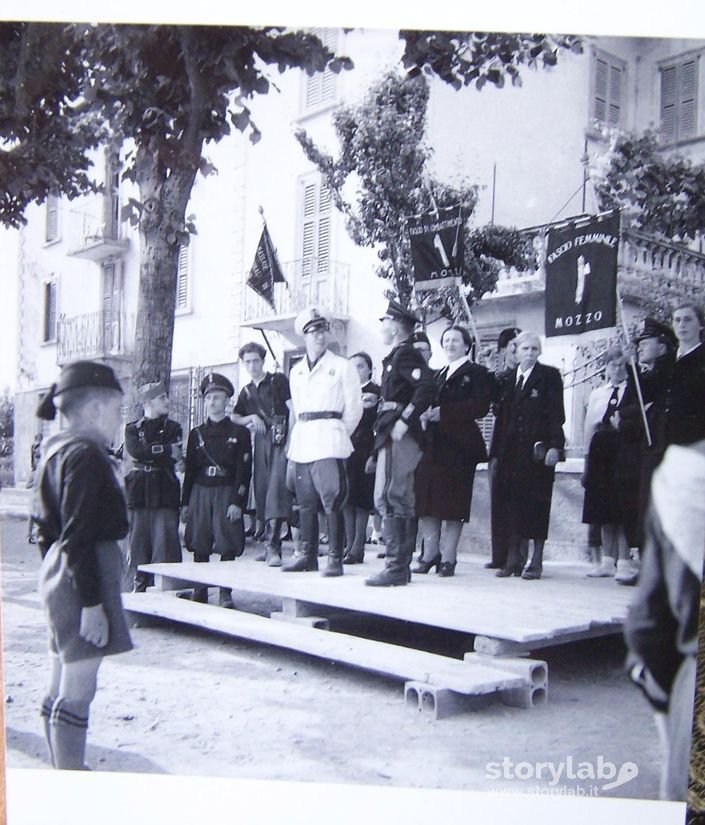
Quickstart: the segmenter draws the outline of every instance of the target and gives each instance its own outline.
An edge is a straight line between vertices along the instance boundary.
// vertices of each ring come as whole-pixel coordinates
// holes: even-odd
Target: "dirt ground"
[[[638,691],[629,684],[623,672],[624,648],[619,636],[547,649],[543,657],[549,664],[549,702],[544,706],[525,711],[494,702],[481,709],[435,722],[403,704],[403,683],[279,649],[205,633],[187,626],[135,627],[133,652],[106,659],[101,669],[98,694],[92,706],[87,761],[96,771],[362,784],[376,786],[568,794],[583,792],[593,795],[656,799],[661,758],[650,711]],[[35,587],[39,553],[25,541],[25,522],[6,518],[2,523],[2,589],[7,767],[48,769],[38,712],[48,674],[44,625]],[[564,779],[554,784],[547,778],[494,777],[487,763],[565,763],[572,757],[574,771],[580,762],[637,763],[639,776],[616,789],[600,790],[606,780]],[[405,636],[437,652],[460,656],[469,648],[467,638],[378,621],[375,630],[378,637]],[[236,605],[264,614],[276,605],[251,601],[235,592]]]

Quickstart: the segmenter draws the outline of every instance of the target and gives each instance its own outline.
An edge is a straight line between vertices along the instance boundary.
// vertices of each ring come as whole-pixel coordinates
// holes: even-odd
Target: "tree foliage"
[[[335,72],[352,67],[350,59],[336,56],[313,33],[273,27],[180,26],[172,25],[41,25],[33,23],[0,23],[0,44],[8,46],[11,59],[0,62],[0,145],[0,190],[10,190],[10,197],[0,200],[0,221],[14,227],[24,222],[23,209],[33,201],[41,201],[52,191],[72,197],[97,188],[90,175],[91,151],[109,136],[115,148],[128,140],[133,148],[124,165],[122,176],[138,184],[140,196],[127,203],[123,216],[140,227],[140,285],[137,310],[133,384],[170,378],[179,248],[196,228],[185,212],[196,176],[214,171],[204,152],[207,144],[220,141],[234,130],[247,133],[253,143],[261,137],[247,104],[253,96],[267,94],[273,84],[268,74],[298,67],[311,74],[328,68]]]
[[[607,135],[607,148],[594,159],[591,175],[600,209],[606,210],[618,208],[622,210],[624,224],[640,229],[658,237],[687,244],[705,231],[705,164],[696,164],[681,155],[661,149],[658,132],[648,130],[640,135],[615,131]]]
[[[86,79],[82,46],[71,33],[70,27],[40,23],[0,23],[0,208],[0,223],[15,229],[25,223],[24,211],[31,202],[42,203],[51,192],[61,193],[70,198],[97,189],[90,173],[90,153],[104,137],[101,118],[81,101]]]
[[[465,244],[464,281],[468,302],[472,303],[494,287],[501,264],[526,266],[526,246],[518,231],[497,226],[471,228],[471,218],[477,204],[478,187],[462,181],[454,184],[437,180],[428,168],[433,152],[425,140],[426,115],[430,89],[424,77],[406,78],[392,70],[372,86],[360,103],[338,109],[332,118],[340,149],[337,159],[318,147],[304,130],[297,131],[297,137],[307,157],[317,166],[330,190],[336,207],[345,215],[347,232],[357,245],[376,248],[379,260],[376,273],[393,284],[395,295],[408,306],[413,296],[413,273],[407,223],[409,217],[435,209],[461,206],[465,222]],[[462,301],[453,289],[446,289],[424,294],[424,307],[431,316],[440,313],[458,317],[462,316]]]
[[[434,75],[453,86],[457,90],[472,83],[480,91],[488,82],[500,89],[508,81],[517,86],[522,86],[521,69],[551,68],[556,65],[560,51],[582,52],[582,42],[579,36],[489,32],[428,31],[400,30],[400,38],[406,43],[402,61],[409,74],[414,76],[422,72]]]

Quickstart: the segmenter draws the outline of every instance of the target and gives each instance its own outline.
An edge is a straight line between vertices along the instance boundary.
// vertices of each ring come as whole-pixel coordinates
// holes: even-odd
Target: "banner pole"
[[[646,435],[648,447],[652,447],[653,443],[649,425],[646,414],[646,410],[641,389],[636,362],[633,352],[630,352],[629,361],[632,371],[636,391]],[[625,344],[629,346],[629,336],[625,320],[621,295],[618,284],[616,290],[617,304],[621,325],[625,340]]]
[[[280,366],[270,342],[263,328],[260,327],[259,330],[262,335],[272,357],[274,361],[275,367],[278,370]]]
[[[456,282],[457,288],[470,323],[475,341],[475,362],[481,365],[483,360],[482,358],[480,342],[480,336],[472,313],[462,286],[462,280],[457,280]]]

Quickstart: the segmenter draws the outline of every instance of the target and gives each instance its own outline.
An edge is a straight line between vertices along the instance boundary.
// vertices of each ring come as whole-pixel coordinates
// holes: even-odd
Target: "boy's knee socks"
[[[85,752],[90,702],[73,700],[62,698],[55,701],[52,708],[50,722],[50,739],[55,767],[61,769],[85,770]]]

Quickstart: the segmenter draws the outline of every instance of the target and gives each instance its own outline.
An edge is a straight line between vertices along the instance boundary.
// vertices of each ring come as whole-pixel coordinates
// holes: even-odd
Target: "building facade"
[[[402,46],[393,31],[319,29],[327,44],[354,59],[354,71],[310,77],[293,70],[276,79],[277,90],[252,102],[252,116],[263,136],[255,146],[237,132],[207,152],[218,173],[196,181],[188,211],[196,215],[198,233],[180,253],[171,390],[176,415],[186,429],[201,416],[197,387],[204,372],[215,368],[240,385],[237,350],[246,340],[258,340],[272,349],[271,364],[287,371],[304,350],[292,327],[295,315],[307,304],[318,303],[332,314],[332,343],[343,355],[365,349],[379,366],[383,354],[377,320],[386,303],[383,290],[390,285],[375,276],[376,251],[355,247],[317,171],[304,156],[293,133],[302,127],[329,152],[337,154],[331,115],[340,103],[356,101],[386,71],[398,65]],[[428,117],[428,142],[434,147],[433,170],[439,178],[477,183],[481,194],[473,221],[526,228],[536,240],[536,266],[527,272],[503,271],[496,289],[472,309],[488,361],[499,329],[510,325],[543,332],[542,238],[546,225],[597,211],[589,174],[590,160],[605,147],[604,129],[661,129],[664,145],[699,162],[705,161],[705,41],[601,37],[585,39],[583,54],[563,54],[554,70],[524,70],[522,88],[454,89],[432,80]],[[120,179],[121,157],[102,153],[96,160],[96,173],[105,185],[103,193],[70,201],[54,198],[27,211],[28,223],[21,234],[18,267],[18,348],[16,410],[16,479],[19,484],[28,476],[30,442],[39,425],[33,415],[38,399],[56,377],[58,367],[78,358],[101,359],[112,365],[126,387],[130,379],[139,274],[139,235],[120,219],[121,207],[139,192]],[[703,284],[705,257],[699,247],[688,250],[634,233],[625,234],[620,252],[620,277],[628,322],[639,316],[636,283],[666,274],[673,283]],[[566,380],[567,433],[572,454],[582,455],[582,418],[586,394],[599,378],[590,365],[611,336],[596,340],[548,339],[542,359],[563,369]],[[262,209],[288,284],[275,286],[275,312],[245,284],[262,226]],[[428,331],[436,342],[445,323],[437,321]],[[444,362],[438,345],[431,365]]]

